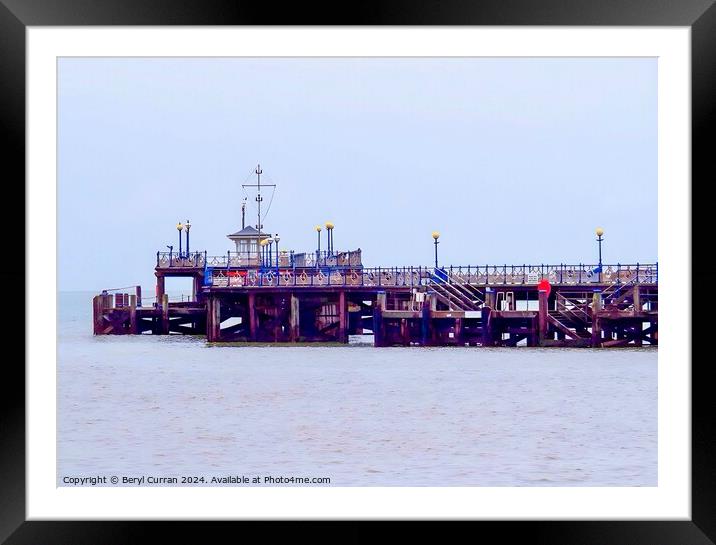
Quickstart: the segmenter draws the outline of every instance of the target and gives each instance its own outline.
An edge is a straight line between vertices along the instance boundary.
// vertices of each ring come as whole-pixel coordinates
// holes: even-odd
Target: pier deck
[[[432,268],[428,267],[357,268],[348,261],[342,266],[289,268],[287,263],[271,269],[251,270],[234,267],[230,253],[222,259],[198,254],[180,259],[156,258],[157,294],[148,306],[142,306],[141,294],[101,294],[94,298],[94,334],[201,334],[211,342],[348,342],[349,336],[372,334],[375,346],[409,345],[434,346],[550,346],[603,347],[658,345],[658,265],[606,265],[596,274],[594,265],[489,266]],[[164,277],[179,276],[194,278],[191,302],[170,302],[164,290]],[[550,291],[539,291],[538,281],[549,279]]]

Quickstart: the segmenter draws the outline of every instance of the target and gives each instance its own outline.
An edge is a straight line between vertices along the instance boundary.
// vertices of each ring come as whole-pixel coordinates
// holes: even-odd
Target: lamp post
[[[317,225],[315,228],[316,232],[317,230],[318,242],[316,258],[316,264],[317,268],[319,266],[320,254],[320,246],[321,238],[320,234],[322,229],[320,225]]]
[[[269,238],[267,242],[268,242],[268,268],[272,267],[273,263],[272,254],[272,250],[273,238]]]
[[[280,238],[278,234],[274,235],[274,239],[276,243],[276,273],[278,279],[279,271],[279,244]]]
[[[327,242],[328,246],[327,250],[330,257],[333,251],[333,234],[334,224],[328,220],[325,224],[327,231]]]
[[[178,258],[182,258],[182,234],[183,226],[181,222],[179,222],[176,227],[178,231],[179,239],[179,249]]]
[[[437,270],[438,266],[438,248],[440,233],[436,231],[435,231],[431,233],[434,240],[435,250],[435,267]]]
[[[186,231],[186,240],[187,238],[186,247],[186,253],[187,257],[188,257],[190,253],[189,240],[189,233],[191,225],[191,224],[188,219],[184,225],[184,227]]]
[[[599,271],[599,283],[602,279],[602,245],[604,230],[600,227],[598,227],[595,232],[598,238],[597,237],[599,252],[599,261],[598,265]]]
[[[263,267],[265,263],[266,259],[266,250],[267,240],[265,239],[261,239],[259,243],[261,250],[261,267]]]

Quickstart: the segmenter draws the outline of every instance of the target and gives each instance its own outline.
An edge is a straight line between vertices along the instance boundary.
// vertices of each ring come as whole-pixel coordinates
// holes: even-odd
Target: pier
[[[155,298],[142,300],[141,293],[104,293],[94,297],[94,334],[181,334],[204,335],[209,342],[268,342],[275,343],[324,342],[347,343],[351,335],[372,335],[374,346],[548,346],[603,347],[658,345],[658,264],[603,265],[599,274],[597,265],[575,265],[361,268],[359,253],[325,254],[306,256],[285,255],[276,268],[247,268],[248,256],[229,253],[225,256],[208,257],[202,253],[179,257],[159,252],[155,272],[157,281]],[[193,292],[189,301],[171,302],[164,290],[165,277],[192,277]],[[547,279],[549,289],[541,289]]]
[[[616,347],[658,345],[658,264],[602,264],[603,229],[596,229],[600,260],[595,264],[438,266],[439,232],[433,232],[435,266],[363,267],[361,250],[337,251],[334,245],[334,223],[325,222],[325,244],[321,251],[323,225],[316,226],[317,249],[301,253],[279,249],[281,236],[264,232],[261,190],[277,186],[261,182],[262,168],[256,167],[257,184],[243,184],[242,188],[256,188],[257,224],[246,225],[246,197],[241,205],[241,229],[226,236],[235,247],[219,257],[190,251],[190,222],[178,223],[178,251],[156,252],[156,290],[153,298],[142,297],[141,291],[105,290],[93,299],[93,330],[95,335],[151,334],[158,335],[178,334],[201,335],[211,342],[294,343],[347,343],[350,336],[371,334],[374,346],[523,346]],[[191,278],[192,292],[187,301],[169,301],[164,282],[169,277]]]

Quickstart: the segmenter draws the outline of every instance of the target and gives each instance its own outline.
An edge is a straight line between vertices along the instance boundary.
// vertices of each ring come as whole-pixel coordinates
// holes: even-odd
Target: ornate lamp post
[[[178,257],[181,258],[182,256],[182,234],[183,226],[181,222],[180,222],[176,225],[177,231],[178,229],[179,241],[179,250]]]
[[[270,238],[267,240],[268,244],[268,268],[272,267],[273,263],[272,254],[272,250],[273,238]]]
[[[599,261],[598,265],[599,271],[599,283],[602,279],[602,245],[604,230],[600,227],[598,227],[595,232],[598,238],[597,237],[599,252]]]
[[[186,240],[187,238],[186,247],[186,253],[187,257],[188,257],[190,253],[189,240],[189,233],[191,225],[191,224],[188,219],[184,225],[184,227],[186,231]]]
[[[435,250],[435,267],[437,270],[438,266],[438,248],[440,233],[436,231],[435,231],[431,233],[434,240]]]
[[[320,256],[320,246],[321,238],[320,234],[322,229],[320,225],[317,225],[315,228],[316,232],[317,230],[318,242],[316,258],[316,264],[317,268],[319,266]]]
[[[327,231],[328,256],[331,256],[334,249],[333,246],[333,234],[334,224],[328,220],[325,224]]]
[[[266,258],[266,250],[267,240],[265,239],[261,239],[259,243],[261,251],[261,266],[262,268],[265,264]]]
[[[279,264],[280,266],[279,259],[279,244],[280,238],[278,234],[274,235],[274,239],[276,243],[276,271],[277,277],[278,279],[279,271]]]

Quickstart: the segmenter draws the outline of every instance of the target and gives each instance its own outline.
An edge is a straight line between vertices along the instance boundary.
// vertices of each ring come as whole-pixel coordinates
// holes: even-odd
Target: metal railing
[[[204,284],[219,287],[335,286],[398,287],[428,286],[436,283],[450,283],[480,286],[519,285],[536,285],[543,278],[556,285],[583,285],[592,284],[605,285],[633,282],[647,284],[658,284],[658,264],[603,265],[601,275],[595,271],[597,265],[559,265],[452,266],[436,269],[432,267],[344,268],[325,267],[285,268],[266,270],[231,270],[220,265],[216,267],[209,265]]]
[[[219,268],[242,267],[285,267],[296,268],[313,267],[317,268],[326,267],[361,267],[361,250],[332,252],[314,252],[296,253],[292,251],[280,251],[277,259],[276,253],[271,254],[266,250],[260,254],[256,252],[245,252],[227,251],[226,255],[214,256],[207,256],[207,252],[194,252],[190,254],[179,254],[175,252],[157,252],[156,268],[175,268],[179,267],[200,268],[206,266]]]
[[[156,268],[203,268],[207,260],[206,252],[193,252],[189,254],[184,253],[180,254],[173,252],[157,252]]]

